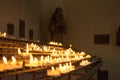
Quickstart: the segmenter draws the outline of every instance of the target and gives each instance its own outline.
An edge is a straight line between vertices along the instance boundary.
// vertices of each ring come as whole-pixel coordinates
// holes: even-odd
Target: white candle
[[[18,53],[20,56],[21,52],[20,48],[18,48],[18,49]]]
[[[59,66],[60,70],[62,67],[62,65],[60,63]]]
[[[8,64],[7,59],[7,58],[3,56],[3,60],[4,64]]]
[[[47,75],[50,76],[60,76],[60,74],[59,70],[55,70],[53,66],[52,65],[51,70],[47,70]]]
[[[30,63],[34,62],[33,61],[33,57],[34,56],[30,55]]]
[[[42,62],[44,58],[42,55],[40,59]]]
[[[91,55],[86,55],[86,58],[91,58]]]
[[[69,64],[70,68],[72,65],[71,61]]]
[[[82,62],[80,62],[80,65],[83,66],[89,65],[91,62],[87,60],[82,60]]]
[[[4,31],[3,36],[4,37],[6,37],[6,33]]]
[[[52,69],[53,72],[55,70],[53,66]]]
[[[69,69],[70,71],[75,70],[75,65],[74,67],[70,61],[69,65]]]
[[[12,63],[15,64],[16,64],[16,59],[13,55],[12,57]]]
[[[86,55],[85,52],[83,52],[79,53],[83,56]]]
[[[3,66],[4,70],[10,70],[15,69],[15,66],[12,65],[8,63],[7,58],[5,57],[3,57],[3,62],[4,62]]]
[[[26,45],[26,52],[28,55],[29,51],[28,42]]]
[[[30,59],[29,63],[26,63],[25,66],[28,67],[38,67],[39,66],[38,63],[38,59],[37,58],[33,58],[32,54],[31,56],[30,54]]]

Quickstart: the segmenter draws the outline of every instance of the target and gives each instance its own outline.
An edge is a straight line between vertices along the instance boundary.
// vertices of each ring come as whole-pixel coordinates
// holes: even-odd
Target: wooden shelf
[[[75,65],[76,65],[76,67],[75,70],[69,72],[64,74],[63,74],[60,76],[59,77],[56,77],[56,76],[52,76],[56,80],[59,78],[66,75],[72,74],[71,75],[74,74],[75,71],[78,71],[82,69],[85,68],[87,72],[87,70],[90,70],[91,69],[92,71],[91,72],[89,71],[89,73],[87,73],[86,75],[89,74],[89,76],[88,77],[92,76],[90,74],[96,72],[97,70],[101,68],[102,65],[102,61],[99,60],[94,61],[90,65],[86,65],[86,66],[80,66],[78,65],[78,62],[74,62]],[[38,72],[39,71],[45,70],[45,72],[46,72],[47,69],[50,68],[52,65],[51,66],[44,66],[45,67],[25,68],[24,66],[22,69],[11,70],[11,71],[4,71],[4,72],[0,72],[0,78],[2,78],[2,77],[6,77],[6,76],[19,75],[19,74],[28,73],[28,72]],[[55,64],[54,66],[58,66],[58,64]],[[47,77],[47,73],[43,73],[46,74]],[[48,77],[51,77],[51,76],[48,76]],[[90,67],[92,67],[90,68]],[[45,77],[46,78],[46,77]],[[87,80],[87,79],[86,80]]]
[[[41,80],[39,79],[43,80],[40,78],[52,78],[52,80],[57,80],[65,76],[68,76],[68,78],[64,80],[70,80],[70,76],[75,75],[76,72],[82,70],[82,69],[86,71],[86,74],[85,72],[84,76],[78,78],[81,78],[83,80],[88,80],[97,70],[101,68],[102,64],[102,63],[101,59],[95,58],[94,57],[90,60],[92,60],[92,63],[90,65],[84,66],[80,66],[79,64],[81,60],[79,61],[72,61],[72,64],[75,65],[75,70],[69,72],[64,74],[60,74],[62,75],[57,77],[55,76],[47,76],[47,69],[51,68],[51,66],[55,66],[55,67],[59,65],[59,63],[53,64],[48,64],[47,66],[39,67],[29,67],[29,68],[24,66],[24,63],[23,66],[21,69],[8,70],[10,71],[7,70],[2,72],[0,72],[0,80],[1,80],[1,78],[9,76],[13,76],[13,75],[17,76],[24,73],[34,73],[32,74],[39,72],[44,72],[39,74],[43,75],[41,74],[45,75],[39,78],[35,78],[35,77],[31,80]],[[30,44],[32,43],[36,44],[41,47],[46,46],[50,46],[52,50],[53,48],[54,50],[54,48],[58,50],[64,50],[69,48],[69,46],[61,46],[46,44],[41,44],[40,42],[28,40],[18,39],[6,38],[0,37],[0,54],[6,54],[4,55],[9,54],[17,54],[17,50],[18,48],[22,49],[23,53],[24,52],[26,47],[26,43]],[[53,52],[49,51],[51,52],[39,51],[30,51],[30,53],[33,53],[31,54],[39,56],[42,55],[51,55],[49,54]],[[70,62],[68,61],[64,62],[61,63],[63,64],[67,62]],[[16,80],[18,80],[18,77],[16,77]]]

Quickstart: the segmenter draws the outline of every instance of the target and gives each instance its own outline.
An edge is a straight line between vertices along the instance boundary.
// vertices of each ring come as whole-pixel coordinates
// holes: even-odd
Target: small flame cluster
[[[11,60],[8,60],[4,55],[3,57],[3,63],[0,64],[0,71],[10,70],[22,68],[23,64],[23,62],[19,61],[18,62],[14,56],[11,57]]]
[[[6,37],[8,35],[4,32],[0,32],[0,37]]]

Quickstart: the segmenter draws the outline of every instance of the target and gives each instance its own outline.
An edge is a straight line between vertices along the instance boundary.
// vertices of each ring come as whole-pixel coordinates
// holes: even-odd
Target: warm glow
[[[48,60],[50,60],[50,56],[48,54],[47,59]]]
[[[20,48],[18,48],[18,49],[18,53],[20,56],[21,52]]]
[[[68,67],[68,63],[66,63],[66,67]]]
[[[7,60],[7,58],[3,56],[3,61],[6,65],[8,63]]]
[[[83,56],[85,55],[85,52],[83,52],[79,53]]]
[[[62,43],[58,43],[58,42],[51,41],[50,43],[49,41],[49,44],[54,45],[58,45],[62,46]]]
[[[3,36],[6,37],[6,33],[4,31]]]
[[[70,61],[69,66],[72,66],[72,63]]]
[[[29,52],[29,48],[27,43],[26,45],[26,52],[28,55]]]
[[[34,62],[38,62],[38,59],[36,58],[34,58]]]
[[[67,68],[65,64],[63,67],[63,70],[66,70]]]
[[[84,57],[82,56],[80,56],[80,59],[84,59]]]
[[[33,57],[34,56],[30,55],[30,63],[34,62],[33,61]]]
[[[70,47],[72,47],[72,44],[70,44]]]
[[[52,69],[53,72],[55,70],[53,66]]]
[[[43,61],[44,57],[42,55],[40,59],[42,60],[40,61]]]
[[[47,51],[47,46],[43,46],[43,50],[46,51]]]
[[[59,67],[62,68],[62,66],[63,65],[59,64]]]
[[[80,62],[80,65],[83,66],[90,64],[91,62],[87,60],[82,60],[82,62]]]
[[[91,58],[91,55],[87,55],[86,58]]]
[[[12,58],[12,62],[16,63],[16,59],[13,55]]]

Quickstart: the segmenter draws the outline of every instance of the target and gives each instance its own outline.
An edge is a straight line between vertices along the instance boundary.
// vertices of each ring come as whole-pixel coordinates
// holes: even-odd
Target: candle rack
[[[16,69],[0,71],[0,80],[2,80],[2,78],[10,76],[15,76],[15,80],[20,80],[19,75],[27,73],[32,73],[32,75],[33,75],[31,80],[47,80],[49,77],[49,80],[75,80],[70,76],[78,76],[74,79],[77,80],[87,80],[92,77],[92,75],[100,69],[102,65],[102,61],[99,57],[93,56],[91,57],[93,58],[84,58],[79,60],[77,55],[77,59],[75,60],[69,60],[69,57],[71,58],[72,57],[76,57],[72,55],[69,55],[66,51],[65,53],[65,49],[66,49],[70,48],[68,49],[72,52],[70,53],[73,53],[71,47],[69,46],[59,45],[43,44],[39,43],[41,42],[28,40],[15,39],[4,37],[0,37],[0,54],[2,54],[1,59],[2,57],[2,56],[7,55],[14,55],[16,56],[17,54],[17,57],[21,57],[22,62],[23,60],[23,64],[22,68],[18,69]],[[28,62],[29,57],[25,58],[27,57],[21,56],[23,57],[19,56],[18,55],[18,48],[20,48],[22,52],[25,52],[26,46],[26,44],[32,44],[32,43],[37,45],[40,46],[43,50],[39,51],[41,50],[34,50],[34,46],[31,50],[28,51],[33,55],[39,57],[39,56],[43,56],[47,57],[49,54],[49,56],[51,55],[53,51],[51,51],[51,50],[55,49],[59,51],[64,51],[65,55],[52,56],[51,58],[56,58],[60,57],[61,59],[61,57],[66,58],[64,57],[68,58],[64,61],[59,62],[59,63],[55,61],[57,61],[58,60],[54,60],[55,64],[47,63],[45,65],[33,67],[26,67],[25,65],[27,60]],[[51,68],[51,66],[58,67],[60,63],[61,65],[62,64],[68,63],[71,62],[75,67],[75,69],[66,73],[63,74],[63,73],[59,76],[48,76],[47,74],[47,70]],[[83,60],[88,60],[92,62],[89,65],[81,66],[80,63]],[[36,74],[39,74],[39,77],[36,77]],[[46,47],[50,48],[49,52]],[[80,54],[84,56],[86,55],[82,54]],[[83,72],[85,73],[80,73]],[[49,60],[48,62],[50,62]],[[81,71],[82,70],[84,71]]]
[[[62,80],[63,77],[64,79],[67,75],[67,79],[64,80],[72,80],[71,76],[79,76],[76,78],[79,78],[79,80],[82,80],[80,79],[85,80],[87,80],[91,78],[93,74],[94,74],[100,69],[102,65],[102,61],[99,59],[94,60],[91,64],[84,66],[80,66],[79,63],[81,61],[74,62],[72,63],[76,66],[75,70],[71,71],[67,73],[61,74],[61,76],[48,76],[47,73],[47,69],[48,69],[52,66],[56,66],[57,68],[58,64],[51,65],[42,67],[38,67],[34,68],[33,67],[27,68],[25,67],[21,69],[14,70],[1,72],[0,74],[0,78],[9,76],[16,75],[16,77],[17,75],[16,80],[19,80],[19,78],[17,78],[20,74],[29,73],[33,73],[34,76],[32,80],[40,80],[44,79],[42,80],[49,78],[51,80]],[[41,76],[36,78],[35,75],[35,74],[39,74],[43,76]],[[84,70],[84,74],[83,71],[80,70]],[[83,78],[85,79],[83,79],[82,78]]]

